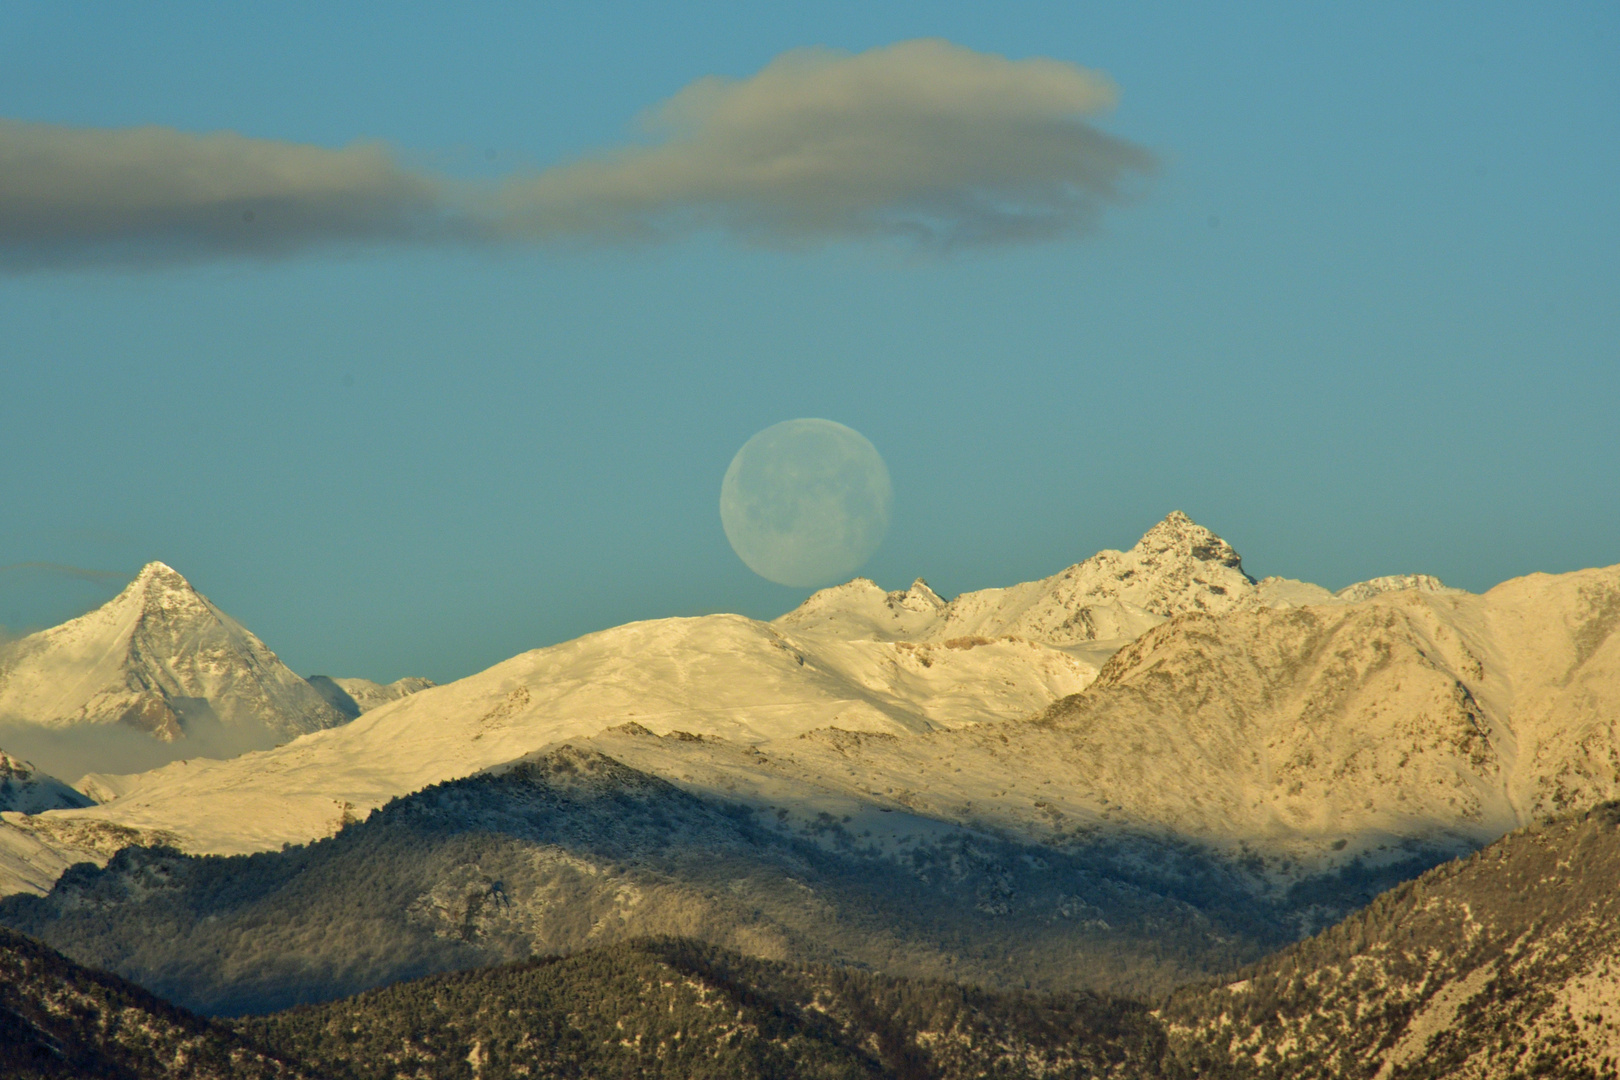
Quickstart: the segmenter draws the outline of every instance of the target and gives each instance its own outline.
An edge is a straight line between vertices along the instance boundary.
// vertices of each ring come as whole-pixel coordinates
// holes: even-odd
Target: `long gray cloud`
[[[446,227],[446,196],[442,182],[403,170],[380,144],[359,144],[339,150],[244,137],[233,133],[194,135],[156,126],[109,131],[0,120],[0,262],[16,267],[109,263],[141,265],[228,255],[282,256],[318,243],[415,240],[438,236]]]
[[[935,40],[918,40],[855,54],[815,48],[788,52],[746,80],[704,77],[642,117],[646,139],[553,167],[484,184],[407,169],[380,143],[360,143],[338,150],[222,134],[197,136],[159,127],[95,131],[0,120],[0,262],[15,268],[119,262],[136,265],[228,255],[280,256],[316,245],[399,243],[517,244],[638,242],[715,230],[750,243],[785,244],[881,239],[930,248],[1052,239],[1086,232],[1104,206],[1126,200],[1156,164],[1151,153],[1086,122],[1115,105],[1116,90],[1104,76],[1052,59],[1009,60]]]

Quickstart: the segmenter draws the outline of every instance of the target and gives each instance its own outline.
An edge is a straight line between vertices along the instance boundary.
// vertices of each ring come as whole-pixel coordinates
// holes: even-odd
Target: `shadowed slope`
[[[84,864],[66,873],[48,896],[0,900],[0,919],[87,962],[103,964],[191,1007],[215,1013],[238,1013],[330,998],[418,975],[655,934],[695,936],[737,951],[768,958],[855,964],[901,974],[957,978],[999,987],[1095,987],[1152,992],[1251,959],[1292,936],[1289,919],[1252,897],[1240,869],[1162,844],[1148,851],[1106,841],[1062,851],[900,813],[870,814],[893,823],[887,838],[857,818],[797,818],[762,807],[700,797],[602,755],[563,747],[500,771],[440,785],[399,801],[326,841],[281,852],[227,858],[185,856],[168,849],[126,848],[102,870]]]
[[[190,1014],[115,976],[79,966],[56,952],[18,934],[0,928],[0,1074],[11,1080],[105,1078],[109,1080],[144,1080],[298,1078],[312,1075],[260,1050],[236,1034]]]

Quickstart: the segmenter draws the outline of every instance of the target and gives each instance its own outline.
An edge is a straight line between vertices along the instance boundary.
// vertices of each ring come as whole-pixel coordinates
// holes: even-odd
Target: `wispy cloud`
[[[918,40],[856,54],[814,48],[788,52],[748,79],[703,78],[643,116],[642,140],[564,164],[487,183],[459,180],[405,168],[385,145],[360,143],[338,150],[220,134],[198,136],[167,129],[86,130],[0,120],[0,263],[14,268],[93,264],[143,265],[231,255],[284,256],[316,245],[411,243],[518,244],[639,242],[713,230],[750,243],[787,245],[844,240],[893,240],[927,249],[1054,239],[1087,232],[1104,206],[1125,200],[1155,165],[1153,154],[1087,123],[1117,100],[1113,85],[1102,75],[1051,59],[1011,60],[934,40]]]
[[[790,51],[747,80],[703,78],[647,114],[643,126],[661,141],[602,154],[510,182],[501,194],[501,222],[518,234],[543,240],[568,235],[590,239],[667,237],[701,229],[718,229],[750,240],[775,243],[890,236],[928,246],[1025,241],[1070,235],[1090,228],[1101,205],[1125,198],[1131,183],[1155,165],[1150,152],[1092,128],[1081,118],[1112,108],[1117,94],[1107,78],[1049,58],[1013,61],[935,40],[920,40],[854,55],[822,49]]]

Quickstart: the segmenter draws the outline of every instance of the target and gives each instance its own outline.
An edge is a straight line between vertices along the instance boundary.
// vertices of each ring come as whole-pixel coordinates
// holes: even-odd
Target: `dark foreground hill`
[[[12,934],[0,938],[0,1076],[324,1076],[339,1080],[538,1077],[750,1078],[1113,1078],[1117,1080],[1530,1080],[1609,1080],[1620,1073],[1620,806],[1609,804],[1515,833],[1487,849],[1391,891],[1342,924],[1215,984],[1183,988],[1156,1006],[1096,993],[991,993],[940,980],[905,979],[842,967],[765,961],[700,942],[671,938],[631,941],[552,958],[422,978],[345,999],[222,1024],[198,1019]]]
[[[1347,1077],[1411,1080],[1435,1078],[1614,1077],[1620,1074],[1620,803],[1608,803],[1579,814],[1519,830],[1469,858],[1447,864],[1389,892],[1334,928],[1265,960],[1226,985],[1182,990],[1161,1009],[1172,1057],[1187,1076],[1307,1079]]]
[[[272,1077],[290,1080],[313,1075],[253,1046],[236,1033],[184,1011],[115,976],[82,967],[50,949],[17,934],[0,929],[0,1076],[10,1080],[107,1078],[111,1080],[204,1080],[259,1080]]]
[[[1442,866],[1388,893],[1338,926],[1262,961],[1230,981],[1181,990],[1155,1008],[1099,995],[986,994],[955,985],[750,960],[693,943],[667,941],[622,946],[558,961],[441,977],[242,1024],[251,1036],[346,1076],[471,1076],[468,1060],[485,1063],[484,1076],[520,1075],[653,1076],[1119,1077],[1197,1080],[1514,1080],[1538,1077],[1598,1080],[1620,1076],[1620,803],[1607,805],[1516,832],[1471,857]],[[525,1032],[550,1032],[561,1055],[544,1068],[525,1048]]]
[[[663,939],[620,944],[561,959],[547,959],[417,980],[335,1002],[234,1022],[237,1030],[344,1080],[380,1080],[397,1077],[651,1077],[744,1080],[769,1077],[863,1078],[1092,1077],[1137,1075],[1163,1054],[1161,1027],[1142,1004],[1095,995],[990,994],[946,982],[903,980],[840,968],[788,965],[749,958],[686,939]]]

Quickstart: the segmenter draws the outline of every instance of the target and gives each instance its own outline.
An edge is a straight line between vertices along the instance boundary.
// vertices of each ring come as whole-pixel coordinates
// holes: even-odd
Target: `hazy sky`
[[[1620,563],[1620,9],[1611,4],[1313,5],[974,4],[566,5],[90,5],[0,2],[0,623],[14,631],[56,622],[106,598],[147,559],[168,561],[302,673],[454,679],[518,652],[631,619],[727,610],[773,617],[805,595],[754,576],[727,546],[716,503],[730,457],[753,433],[787,418],[826,417],[859,430],[885,455],[895,489],[890,534],[864,572],[893,589],[922,574],[944,595],[1046,575],[1103,547],[1122,547],[1178,507],[1235,544],[1250,571],[1341,585],[1376,574],[1422,571],[1477,591],[1516,574]]]

